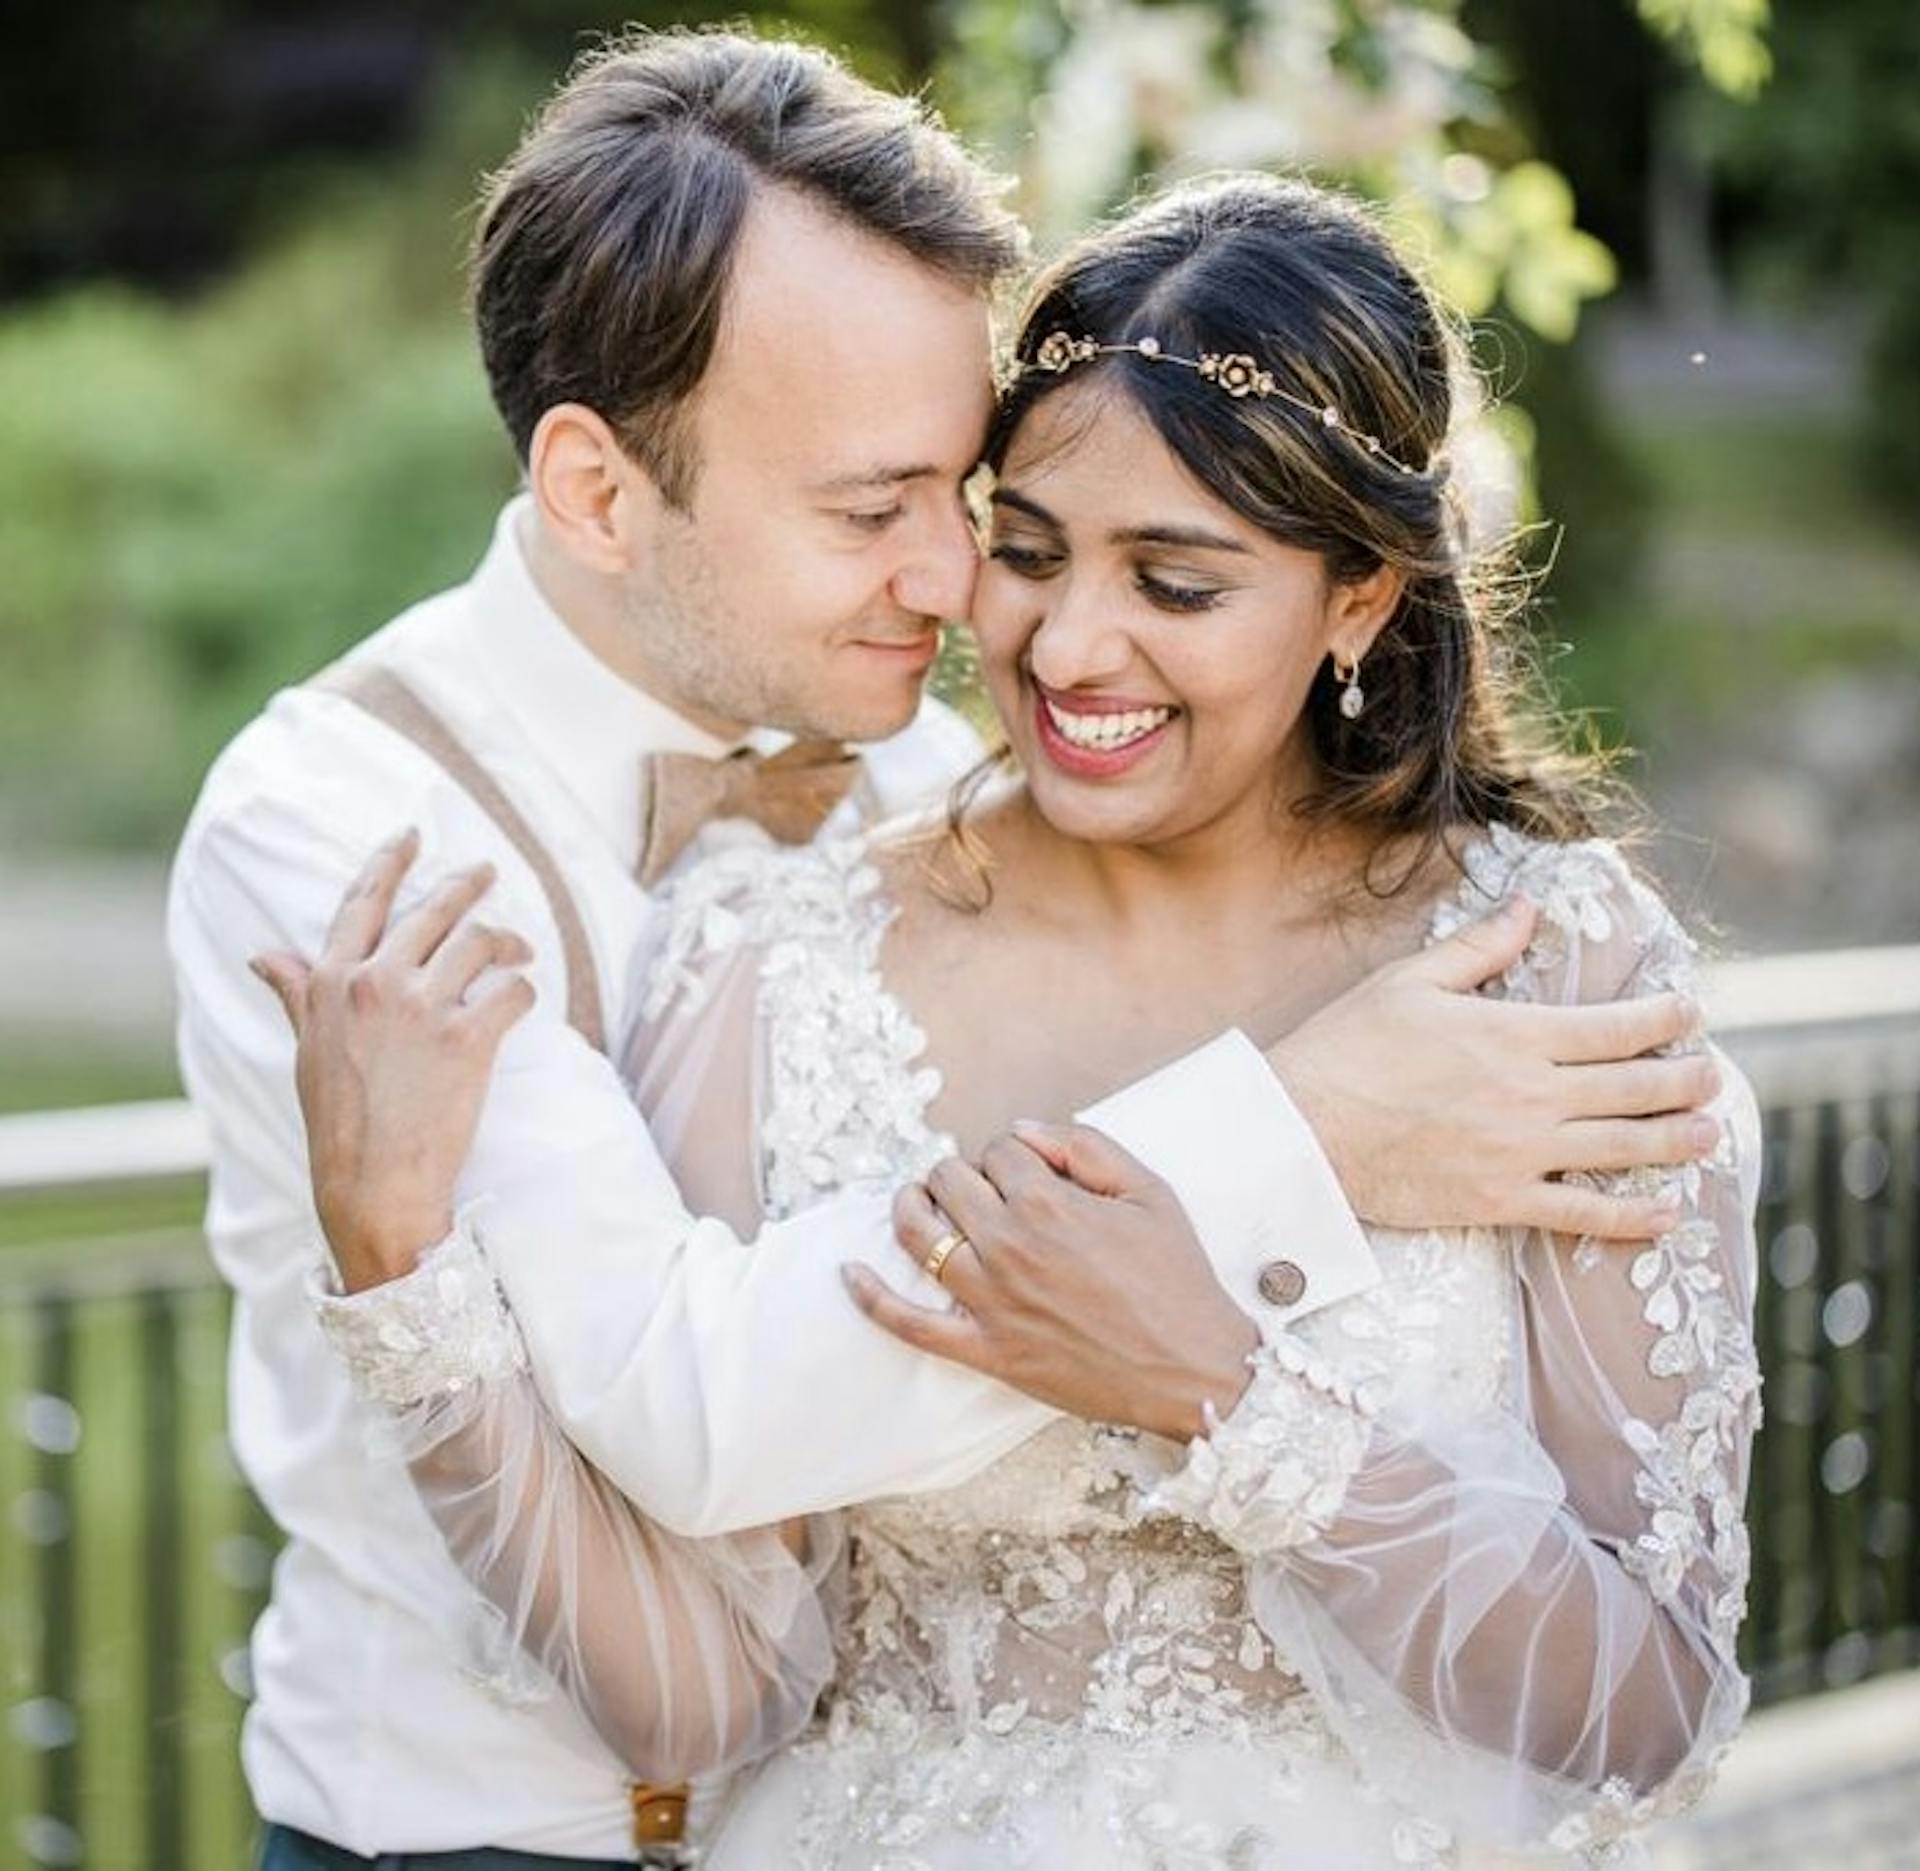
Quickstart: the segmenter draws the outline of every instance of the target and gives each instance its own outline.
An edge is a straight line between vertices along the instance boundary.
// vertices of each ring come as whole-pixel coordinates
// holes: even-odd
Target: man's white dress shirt
[[[620,1766],[560,1700],[505,1707],[458,1669],[458,1621],[470,1594],[398,1465],[374,1451],[376,1424],[321,1335],[306,1286],[325,1253],[313,1213],[285,1019],[246,961],[269,946],[317,952],[345,888],[376,844],[410,823],[423,833],[417,889],[484,857],[500,872],[483,914],[530,937],[539,1006],[507,1039],[462,1188],[549,1403],[581,1449],[659,1522],[682,1532],[718,1531],[964,1479],[1050,1420],[1043,1407],[957,1368],[915,1355],[861,1319],[840,1284],[838,1263],[857,1256],[897,1279],[900,1262],[884,1197],[847,1195],[741,1242],[719,1222],[690,1217],[612,1065],[567,1028],[560,942],[536,877],[490,817],[429,758],[341,696],[297,689],[279,695],[216,761],[181,843],[168,907],[183,1077],[214,1133],[208,1240],[237,1296],[229,1375],[231,1435],[242,1470],[289,1537],[253,1647],[255,1690],[242,1748],[260,1813],[365,1854],[497,1846],[586,1857],[624,1855],[631,1817]],[[636,880],[643,753],[726,750],[593,659],[539,594],[520,547],[525,499],[510,503],[472,580],[409,610],[352,652],[397,672],[440,714],[527,819],[568,882],[591,939],[615,1055],[628,1022],[629,964],[651,908]],[[1113,1128],[1182,1194],[1229,1290],[1259,1317],[1258,1273],[1272,1253],[1358,1232],[1309,1133],[1254,1050],[1236,1034],[1127,1090]],[[886,814],[921,803],[974,761],[978,743],[956,716],[930,701],[907,732],[867,752],[869,806]]]

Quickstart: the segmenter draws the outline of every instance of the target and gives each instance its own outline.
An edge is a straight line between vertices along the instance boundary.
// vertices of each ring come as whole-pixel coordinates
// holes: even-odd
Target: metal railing
[[[1756,1232],[1760,1261],[1756,1331],[1765,1380],[1765,1422],[1756,1448],[1747,1515],[1754,1551],[1744,1650],[1762,1704],[1920,1664],[1920,1132],[1920,948],[1806,954],[1724,967],[1710,978],[1709,1007],[1722,1042],[1753,1078],[1764,1112],[1765,1157]]]
[[[191,1218],[205,1161],[205,1134],[186,1106],[170,1103],[0,1120],[0,1495],[0,1655],[10,1712],[0,1751],[0,1802],[7,1842],[25,1863],[169,1871],[245,1864],[253,1825],[237,1769],[237,1730],[247,1692],[246,1634],[263,1603],[276,1535],[232,1468],[222,1432],[227,1304]],[[1920,1266],[1920,949],[1786,958],[1719,969],[1708,996],[1722,1038],[1755,1080],[1766,1115],[1758,1316],[1768,1404],[1748,1508],[1755,1563],[1746,1645],[1760,1701],[1778,1700],[1920,1663],[1920,1397],[1915,1355]]]
[[[0,1252],[0,1383],[10,1432],[0,1444],[0,1490],[8,1516],[0,1541],[0,1655],[11,1705],[0,1760],[0,1803],[16,1862],[165,1871],[246,1864],[254,1825],[237,1771],[237,1732],[248,1688],[246,1636],[263,1605],[277,1535],[233,1469],[223,1432],[228,1295],[210,1279],[197,1238],[95,1244],[16,1275]]]

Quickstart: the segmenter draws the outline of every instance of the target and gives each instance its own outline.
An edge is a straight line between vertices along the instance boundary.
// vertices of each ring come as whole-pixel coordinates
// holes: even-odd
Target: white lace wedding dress
[[[853,1507],[825,1711],[800,1740],[739,1785],[704,1854],[705,1871],[1333,1871],[1333,1868],[1486,1863],[1496,1849],[1628,1863],[1645,1824],[1688,1801],[1709,1775],[1746,1706],[1734,1655],[1748,1564],[1741,1510],[1759,1381],[1749,1331],[1758,1129],[1749,1092],[1730,1068],[1718,1105],[1726,1139],[1716,1159],[1602,1180],[1673,1186],[1683,1219],[1637,1252],[1499,1231],[1372,1232],[1383,1278],[1375,1288],[1299,1320],[1263,1347],[1247,1397],[1210,1437],[1189,1448],[1063,1419],[959,1488]],[[683,873],[651,959],[635,1089],[695,1210],[744,1226],[850,1184],[917,1177],[950,1148],[927,1118],[938,1072],[878,967],[892,912],[866,848],[720,847]],[[364,1383],[409,1406],[409,1452],[461,1468],[461,1437],[544,1450],[514,1485],[444,1489],[435,1514],[515,1641],[608,1731],[596,1649],[637,1618],[620,1566],[663,1561],[575,1456],[556,1442],[526,1381],[509,1324],[487,1309],[473,1332],[421,1328],[458,1369],[466,1402],[419,1404],[426,1391],[367,1314],[339,1334]],[[1437,938],[1516,889],[1544,908],[1539,937],[1500,991],[1534,1001],[1600,1000],[1675,987],[1690,978],[1691,945],[1659,902],[1602,843],[1559,848],[1498,830],[1467,851],[1467,877],[1431,918]],[[824,1628],[797,1614],[795,1581],[764,1555],[697,1583],[733,1607],[732,1733],[741,1723],[740,1667],[779,1680],[782,1723],[819,1673]],[[557,1563],[552,1533],[530,1567],[526,1503],[556,1487],[578,1491],[592,1509]],[[524,1584],[555,1565],[598,1583],[560,1609]],[[817,1524],[808,1584],[835,1565],[836,1535]]]

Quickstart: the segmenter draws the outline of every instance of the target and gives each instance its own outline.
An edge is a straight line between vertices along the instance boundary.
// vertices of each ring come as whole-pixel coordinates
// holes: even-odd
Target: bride
[[[1501,986],[1513,1000],[1596,1001],[1686,986],[1692,947],[1665,907],[1592,827],[1584,776],[1529,733],[1507,680],[1447,463],[1461,364],[1449,322],[1360,209],[1301,183],[1237,177],[1169,192],[1069,251],[1032,292],[992,442],[987,555],[971,624],[1008,753],[938,822],[798,851],[726,825],[680,878],[645,975],[633,1087],[691,1205],[748,1231],[851,1181],[900,1184],[902,1228],[927,1268],[905,1296],[856,1274],[853,1296],[884,1328],[959,1357],[1001,1187],[1036,1164],[969,1155],[1023,1112],[1063,1113],[1232,1024],[1266,1044],[1368,972],[1517,894],[1538,904],[1539,934]],[[1717,1152],[1692,1168],[1619,1174],[1677,1199],[1677,1223],[1638,1253],[1502,1230],[1372,1231],[1378,1284],[1266,1334],[1242,1397],[1191,1446],[1063,1419],[961,1486],[856,1507],[788,1534],[823,1591],[817,1616],[739,1616],[750,1560],[662,1589],[675,1550],[556,1438],[529,1384],[400,1412],[396,1430],[447,1536],[515,1644],[539,1658],[617,1749],[668,1700],[749,1705],[831,1627],[836,1672],[821,1718],[735,1792],[702,1857],[708,1868],[1329,1867],[1448,1864],[1515,1847],[1624,1863],[1638,1828],[1697,1793],[1745,1709],[1735,1647],[1748,1564],[1740,1511],[1759,1388],[1750,1333],[1757,1129],[1749,1093],[1725,1070]],[[394,1400],[393,1352],[349,1345],[372,1392]]]

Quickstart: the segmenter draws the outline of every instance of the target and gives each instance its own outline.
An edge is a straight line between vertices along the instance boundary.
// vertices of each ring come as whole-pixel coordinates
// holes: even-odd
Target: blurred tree
[[[1727,97],[1750,102],[1767,82],[1774,67],[1768,36],[1771,0],[1635,0],[1641,18],[1698,66],[1711,88]]]
[[[0,302],[101,275],[175,288],[206,281],[298,209],[315,177],[341,165],[391,157],[415,145],[441,83],[474,57],[515,56],[526,70],[521,108],[590,41],[634,22],[659,25],[738,19],[742,10],[717,0],[635,6],[631,0],[393,0],[342,7],[324,0],[86,0],[86,4],[16,9],[0,71]],[[919,83],[935,57],[937,13],[932,0],[797,0],[760,21],[847,50],[864,71],[884,82]],[[518,111],[499,128],[508,141]]]
[[[301,213],[226,282],[179,301],[98,284],[50,296],[0,322],[0,662],[0,790],[6,829],[18,836],[155,844],[170,835],[211,752],[273,688],[314,667],[409,600],[464,572],[514,468],[489,404],[461,307],[460,261],[474,174],[496,158],[537,87],[512,59],[469,61],[424,100],[419,152],[378,177],[349,171],[306,182]]]
[[[1636,29],[1632,0],[1560,0],[1544,9],[1534,0],[1463,0],[1462,25],[1488,50],[1506,80],[1509,112],[1532,148],[1566,175],[1580,204],[1581,219],[1613,250],[1627,279],[1644,276],[1647,263],[1646,197],[1654,108],[1663,90],[1680,76],[1680,67],[1652,34]]]
[[[1648,190],[1655,107],[1663,93],[1684,80],[1679,64],[1654,35],[1637,29],[1632,0],[1559,0],[1548,10],[1529,0],[1466,0],[1462,21],[1507,78],[1508,109],[1528,145],[1569,178],[1585,224],[1616,254],[1625,278],[1645,280],[1648,262]],[[1647,477],[1608,419],[1588,346],[1548,342],[1515,328],[1499,382],[1500,391],[1524,404],[1535,423],[1534,467],[1538,505],[1559,523],[1553,575],[1544,595],[1554,616],[1582,617],[1619,607],[1643,560],[1654,496]]]
[[[1062,236],[1126,197],[1138,183],[1224,167],[1301,167],[1342,180],[1386,205],[1392,224],[1450,301],[1476,323],[1478,354],[1494,387],[1549,418],[1540,431],[1515,408],[1498,411],[1466,463],[1484,524],[1494,532],[1534,513],[1536,484],[1578,540],[1558,579],[1564,593],[1602,572],[1615,585],[1631,569],[1644,500],[1631,466],[1610,439],[1590,385],[1565,351],[1583,304],[1613,289],[1618,269],[1609,247],[1580,225],[1548,117],[1574,156],[1646,144],[1605,105],[1625,97],[1644,123],[1661,38],[1720,87],[1747,96],[1766,76],[1765,0],[1575,0],[1547,10],[1515,0],[958,0],[945,91],[960,122],[1019,172],[1021,205],[1044,239]],[[1608,193],[1614,232],[1637,246],[1641,177],[1629,170]],[[1525,82],[1546,74],[1546,95],[1528,99]]]
[[[1920,195],[1920,5],[1913,0],[1777,0],[1776,75],[1764,113],[1730,111],[1718,98],[1699,99],[1691,127],[1717,166],[1740,232],[1735,254],[1755,287],[1817,307],[1863,311],[1869,326],[1864,432],[1872,483],[1880,497],[1909,514],[1920,515]]]
[[[400,0],[378,14],[325,15],[294,0],[104,0],[38,15],[28,59],[8,60],[0,185],[0,276],[36,294],[0,324],[0,564],[0,833],[157,844],[171,835],[210,752],[277,684],[299,677],[408,601],[465,571],[512,473],[460,313],[459,258],[475,177],[510,145],[518,123],[590,29],[617,16],[584,0]],[[951,27],[941,91],[961,123],[991,132],[1054,231],[1126,190],[1135,174],[1195,161],[1315,161],[1404,200],[1403,221],[1494,339],[1517,327],[1561,333],[1612,274],[1606,250],[1574,224],[1571,191],[1532,147],[1497,59],[1462,28],[1459,0],[1224,0],[1223,6],[980,0],[807,0],[796,28],[846,46],[875,77],[908,80]],[[48,288],[126,263],[140,280],[198,288],[161,297],[102,286]]]
[[[1018,168],[1021,206],[1044,240],[1073,231],[1126,196],[1138,182],[1227,167],[1301,166],[1340,177],[1387,204],[1454,304],[1476,317],[1502,300],[1531,327],[1563,339],[1572,332],[1580,303],[1613,285],[1614,264],[1602,245],[1574,225],[1572,196],[1559,175],[1531,159],[1484,51],[1460,26],[1458,0],[1181,0],[1169,5],[1131,0],[962,0],[947,83],[962,125]]]
[[[449,30],[459,13],[449,0],[412,0],[350,13],[280,0],[91,0],[84,6],[39,7],[8,28],[8,56],[0,72],[0,297],[15,297],[69,280],[111,274],[160,285],[188,284],[227,264],[284,191],[320,160],[386,148],[412,133],[434,58],[435,32]]]
[[[580,6],[501,0],[461,10],[481,49],[447,54],[453,8],[396,8],[428,49],[417,69],[376,32],[363,41],[329,21],[321,39],[376,48],[360,111],[337,98],[317,117],[303,116],[270,76],[302,53],[295,8],[254,8],[237,37],[214,31],[236,8],[174,0],[125,33],[45,26],[63,56],[91,62],[89,83],[48,82],[107,111],[101,77],[136,44],[149,53],[178,25],[176,75],[193,75],[203,101],[220,87],[196,66],[249,44],[274,48],[238,88],[263,87],[245,127],[208,127],[177,102],[178,148],[137,146],[153,182],[151,222],[130,245],[116,231],[141,185],[132,153],[94,123],[53,127],[89,156],[79,172],[9,158],[0,174],[7,202],[38,200],[53,243],[0,219],[0,248],[42,289],[0,322],[0,752],[0,837],[153,846],[173,834],[210,755],[275,686],[302,676],[406,603],[468,571],[515,469],[488,400],[462,307],[461,262],[475,179],[510,147],[522,120],[583,41]],[[884,79],[898,75],[901,40],[859,0],[819,0],[783,26],[845,44],[857,25],[856,55]],[[102,283],[47,290],[54,279],[117,265],[178,289],[163,296]],[[186,220],[166,218],[240,149],[258,147]],[[355,92],[347,67],[333,65],[319,90]],[[168,88],[149,70],[128,86],[132,99]],[[240,241],[250,257],[237,271],[217,264]],[[404,146],[370,159],[366,139]]]

